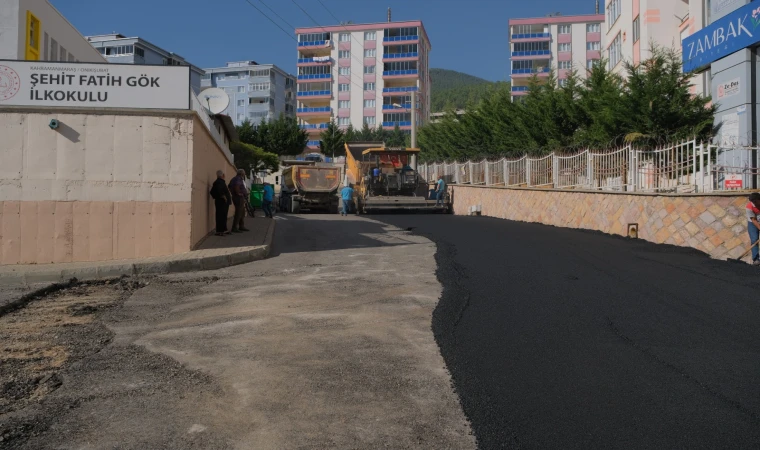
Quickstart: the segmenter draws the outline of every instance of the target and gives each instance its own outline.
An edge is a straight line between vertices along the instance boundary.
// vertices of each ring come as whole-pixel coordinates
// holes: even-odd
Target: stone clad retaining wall
[[[741,255],[750,244],[746,229],[744,206],[747,201],[746,195],[726,194],[684,195],[618,193],[595,191],[577,191],[519,188],[508,188],[453,185],[454,214],[467,215],[470,206],[481,205],[481,215],[518,221],[539,223],[561,227],[576,228],[600,231],[611,234],[627,235],[628,223],[638,223],[639,238],[656,243],[692,247],[718,259],[735,258]]]

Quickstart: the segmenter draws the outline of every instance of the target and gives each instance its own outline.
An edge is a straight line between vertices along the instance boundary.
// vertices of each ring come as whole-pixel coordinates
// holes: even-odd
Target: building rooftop
[[[111,41],[128,40],[134,40],[158,53],[162,53],[174,59],[177,59],[189,65],[193,69],[198,72],[203,72],[203,70],[189,62],[182,56],[173,52],[166,50],[146,40],[137,36],[131,37],[126,36],[119,33],[112,33],[110,34],[86,36],[86,39],[91,43],[99,43]]]
[[[536,17],[530,18],[521,18],[509,19],[508,24],[511,25],[519,25],[523,24],[527,25],[532,24],[549,24],[566,23],[589,22],[604,22],[605,18],[604,14],[585,14],[587,15],[557,16]]]
[[[424,35],[429,45],[430,45],[430,39],[421,20],[411,20],[409,21],[398,21],[355,24],[348,24],[312,27],[301,27],[295,29],[295,33],[299,34],[325,32],[340,31],[353,31],[372,30],[390,28],[418,26],[422,29]]]

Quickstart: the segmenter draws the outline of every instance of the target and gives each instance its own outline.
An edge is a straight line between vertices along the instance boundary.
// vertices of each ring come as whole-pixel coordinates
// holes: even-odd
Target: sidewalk
[[[28,290],[42,283],[50,283],[65,282],[72,278],[80,280],[91,280],[118,277],[124,275],[156,274],[220,269],[226,267],[250,262],[266,258],[269,254],[274,233],[275,220],[265,218],[258,210],[255,218],[247,217],[246,225],[251,231],[219,237],[212,234],[206,238],[196,250],[190,252],[166,256],[137,259],[52,264],[18,265],[8,265],[0,266],[0,290],[10,289],[19,291]],[[0,291],[0,304],[3,295]]]

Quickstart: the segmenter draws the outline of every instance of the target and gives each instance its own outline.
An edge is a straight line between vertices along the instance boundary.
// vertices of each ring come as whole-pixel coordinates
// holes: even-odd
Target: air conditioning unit
[[[330,40],[326,40],[325,43],[325,47],[327,47],[331,46],[331,42]]]

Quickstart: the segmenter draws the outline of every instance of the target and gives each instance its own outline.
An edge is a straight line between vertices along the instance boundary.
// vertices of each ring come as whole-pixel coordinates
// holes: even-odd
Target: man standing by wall
[[[211,187],[210,194],[215,202],[216,232],[216,236],[222,236],[229,233],[227,230],[227,219],[229,206],[232,202],[230,192],[225,181],[225,174],[221,169],[216,172],[217,178]]]
[[[439,202],[442,206],[444,203],[446,191],[446,185],[443,179],[443,176],[439,176],[437,184],[436,195],[436,202],[435,206],[439,206]]]
[[[265,214],[267,218],[273,218],[273,213],[272,208],[274,196],[274,190],[271,184],[267,182],[264,182],[263,193],[263,198],[262,207]]]
[[[239,169],[236,176],[229,182],[229,187],[232,197],[232,202],[235,207],[235,212],[231,231],[239,233],[239,232],[250,231],[244,227],[244,220],[246,211],[245,206],[246,197],[245,172],[243,169]]]

